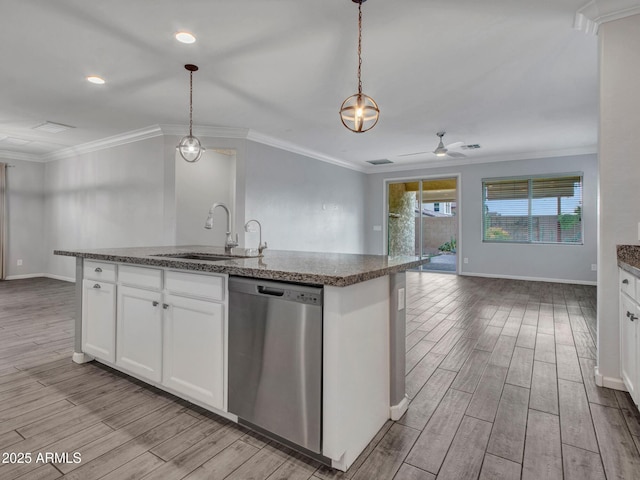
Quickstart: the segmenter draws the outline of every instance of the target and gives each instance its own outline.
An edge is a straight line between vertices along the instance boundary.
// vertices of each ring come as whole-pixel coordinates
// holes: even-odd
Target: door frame
[[[382,249],[384,255],[388,255],[388,225],[389,217],[388,190],[389,184],[414,181],[444,179],[449,178],[456,178],[456,203],[458,235],[456,242],[457,246],[456,251],[456,269],[455,274],[460,276],[461,270],[461,263],[463,247],[462,242],[462,220],[463,216],[462,201],[462,175],[460,172],[424,175],[418,176],[383,178],[383,196]]]

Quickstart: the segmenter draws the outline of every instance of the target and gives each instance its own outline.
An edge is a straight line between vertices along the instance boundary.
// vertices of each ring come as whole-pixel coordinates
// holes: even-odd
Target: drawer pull
[[[168,309],[170,305],[165,303],[163,303],[163,309]]]
[[[621,282],[626,285],[630,284],[629,283],[629,280],[627,279],[625,279]]]
[[[101,287],[101,285],[99,284],[94,284],[93,288],[96,289],[100,289]]]
[[[638,316],[637,316],[632,313],[628,311],[627,312],[627,316],[633,323],[633,321],[638,319]]]
[[[93,270],[97,273],[101,273],[102,271],[103,270],[99,267],[98,267]]]
[[[152,304],[154,307],[158,306],[159,304],[159,302],[157,301],[153,301]]]

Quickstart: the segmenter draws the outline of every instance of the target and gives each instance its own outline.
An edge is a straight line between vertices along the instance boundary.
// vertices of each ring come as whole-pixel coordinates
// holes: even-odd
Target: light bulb
[[[178,146],[176,147],[184,160],[191,163],[196,162],[201,158],[202,154],[205,150],[205,148],[201,146],[200,141],[196,137],[190,135],[183,137]]]

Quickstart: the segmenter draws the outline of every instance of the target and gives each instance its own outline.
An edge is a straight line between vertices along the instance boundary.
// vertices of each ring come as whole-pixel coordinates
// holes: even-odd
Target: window
[[[483,189],[483,242],[583,244],[582,213],[582,173],[555,177],[545,176],[491,179],[484,179],[482,183]]]

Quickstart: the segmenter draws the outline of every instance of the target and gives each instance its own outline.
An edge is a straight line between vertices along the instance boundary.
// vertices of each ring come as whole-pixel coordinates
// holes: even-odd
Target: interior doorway
[[[459,206],[458,195],[458,176],[452,177],[416,179],[398,181],[387,182],[387,246],[389,255],[413,255],[423,258],[428,258],[429,262],[422,266],[420,270],[457,273],[458,269]]]

